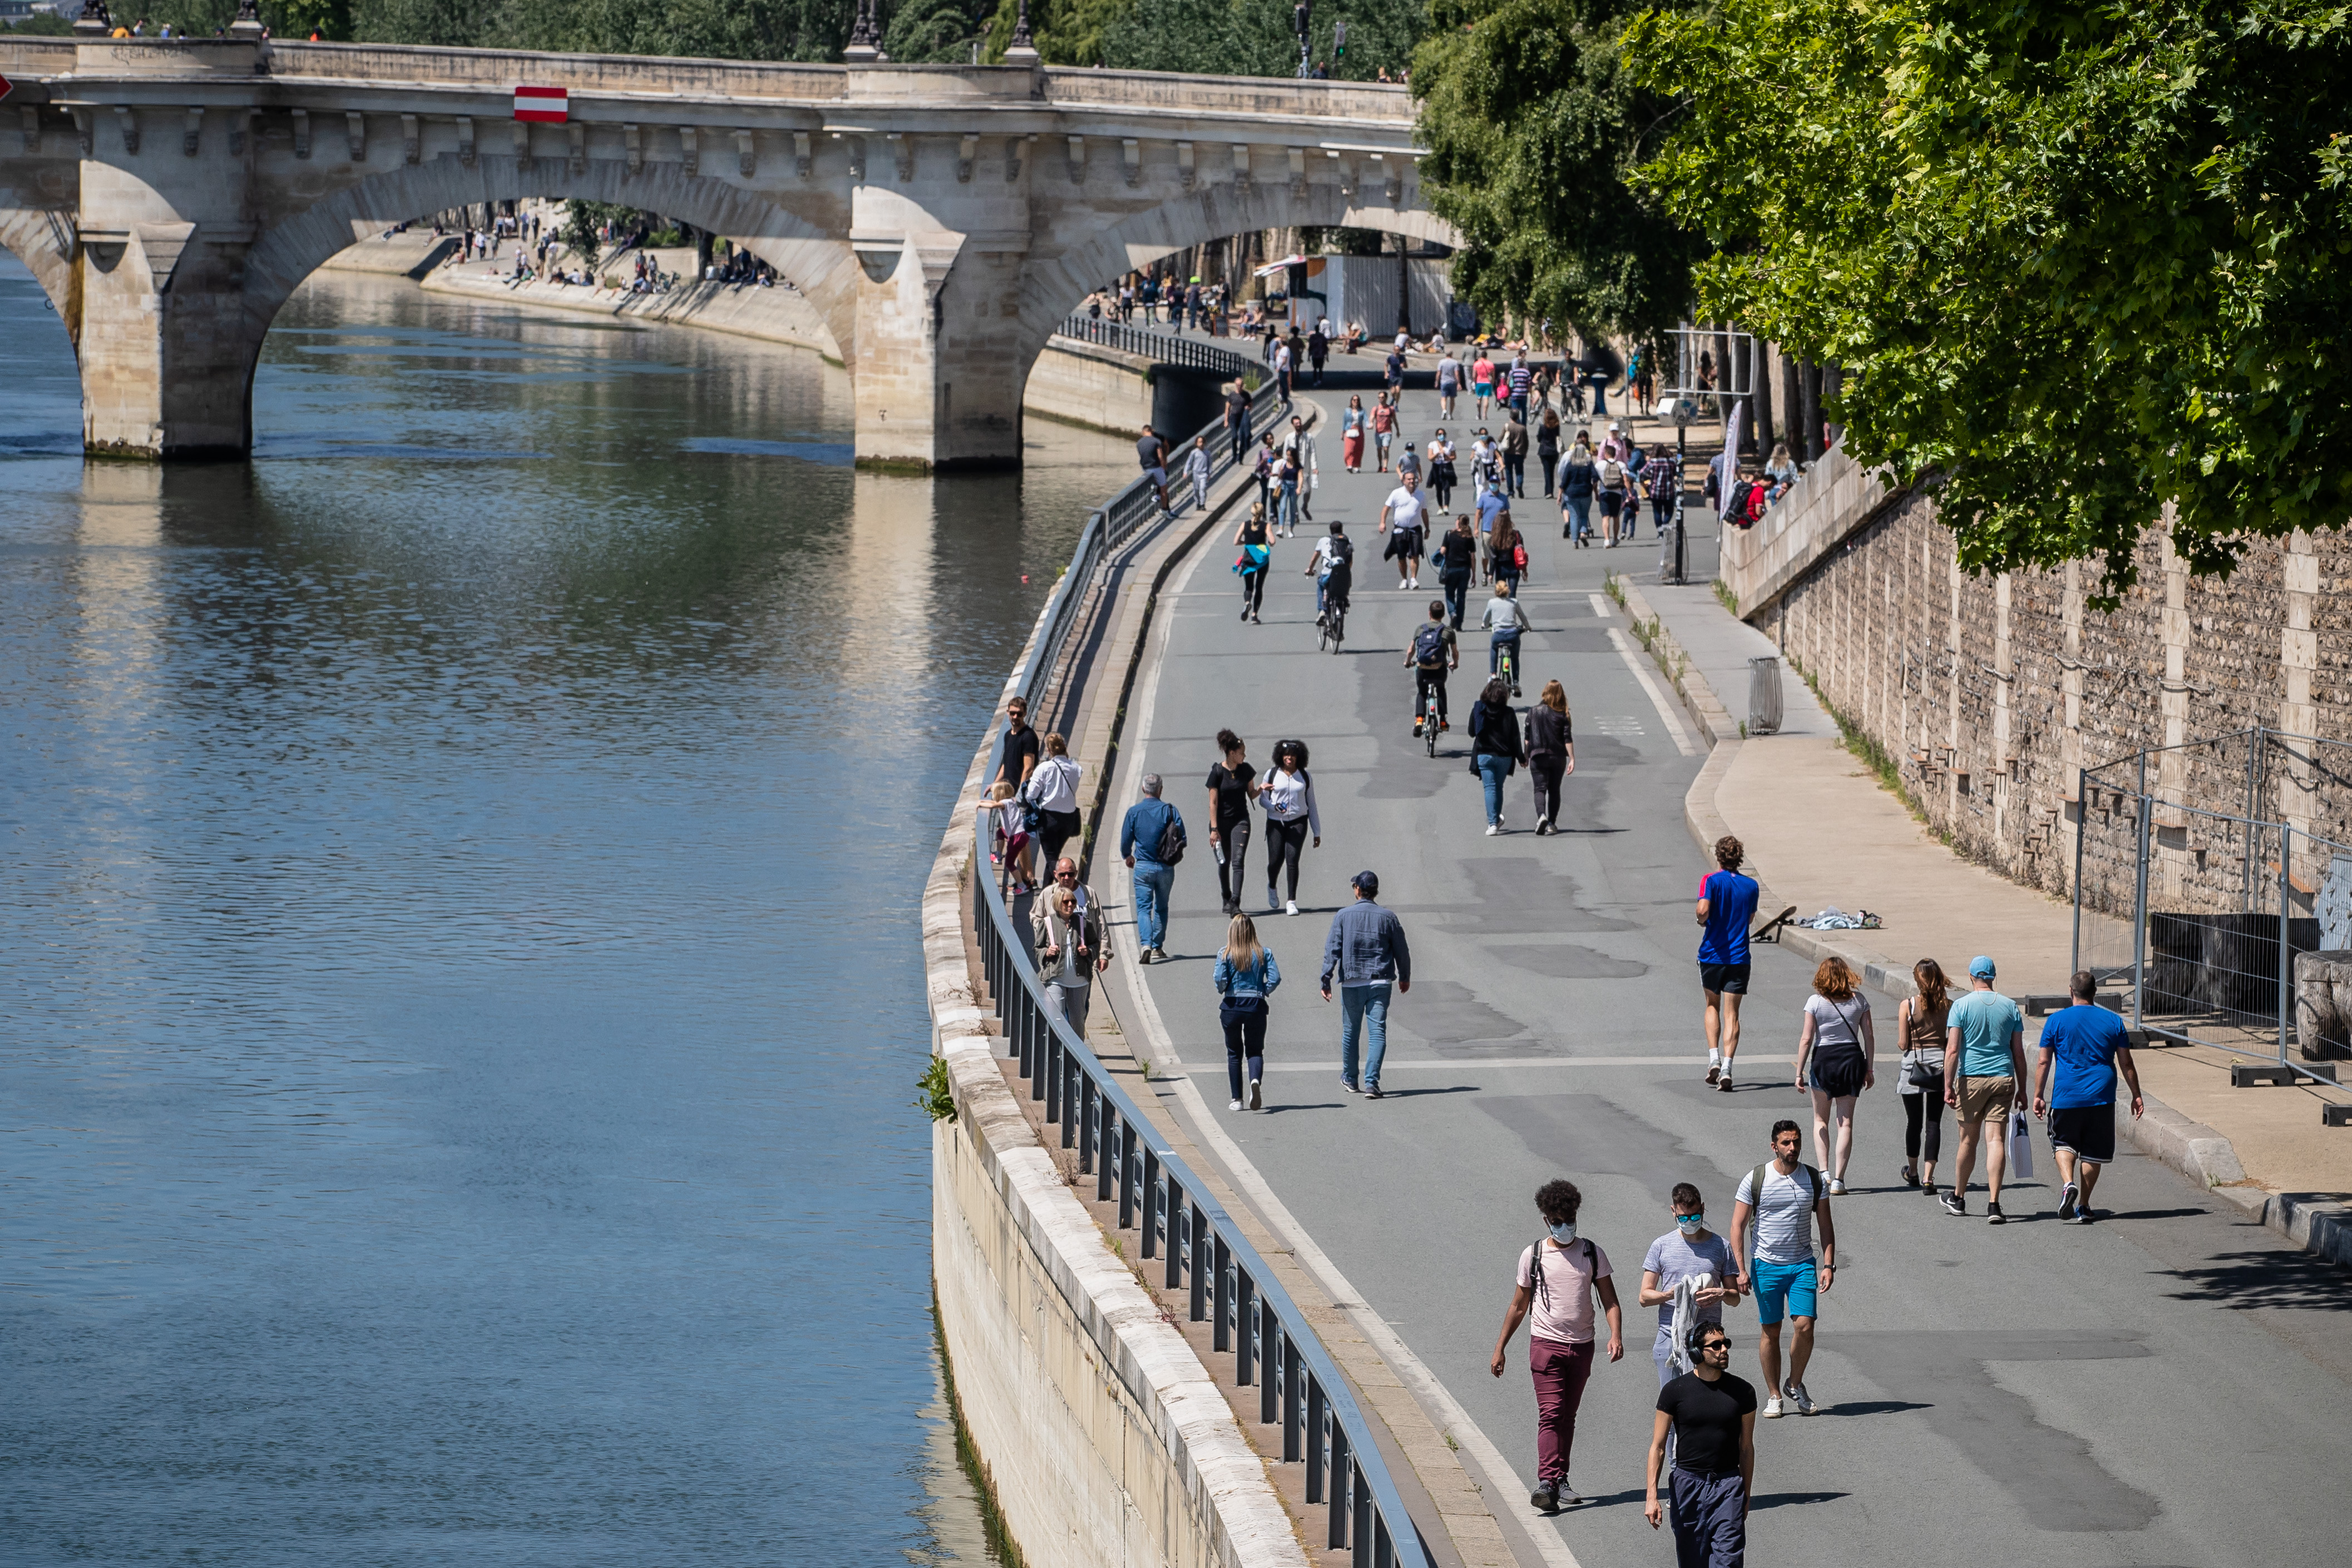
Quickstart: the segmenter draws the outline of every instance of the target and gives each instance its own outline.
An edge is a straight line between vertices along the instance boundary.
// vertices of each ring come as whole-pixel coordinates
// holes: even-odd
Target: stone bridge
[[[573,197],[646,208],[737,239],[804,291],[827,322],[854,381],[859,462],[934,468],[1017,464],[1023,385],[1048,336],[1091,287],[1184,246],[1264,227],[1347,225],[1454,243],[1452,230],[1420,207],[1412,100],[1401,87],[1038,68],[781,64],[213,39],[117,39],[0,38],[0,73],[14,82],[0,125],[0,240],[33,270],[72,333],[83,379],[88,451],[158,458],[241,455],[251,447],[250,380],[268,325],[297,284],[359,235],[468,203]],[[560,121],[516,119],[520,85],[567,89]]]

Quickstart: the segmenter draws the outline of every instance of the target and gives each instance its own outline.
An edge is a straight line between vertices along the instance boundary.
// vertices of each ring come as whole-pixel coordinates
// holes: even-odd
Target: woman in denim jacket
[[[1263,1053],[1270,996],[1282,980],[1275,956],[1260,944],[1252,919],[1237,913],[1229,925],[1228,941],[1217,956],[1212,982],[1223,999],[1219,1011],[1227,1051],[1232,1111],[1244,1110],[1244,1063],[1247,1065],[1247,1109],[1262,1109]]]

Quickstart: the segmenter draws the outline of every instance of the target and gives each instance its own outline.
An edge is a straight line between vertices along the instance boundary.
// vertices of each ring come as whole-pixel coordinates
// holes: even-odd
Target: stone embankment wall
[[[2193,580],[2157,528],[2140,541],[2138,583],[2111,612],[2091,607],[2096,566],[1978,578],[1961,568],[1931,493],[1888,494],[1835,453],[1811,476],[1812,506],[1777,507],[1748,541],[1726,541],[1726,580],[1745,615],[1770,634],[1840,717],[1885,753],[1916,807],[1960,851],[2016,879],[2062,895],[2072,891],[2077,829],[2089,812],[2083,876],[2096,903],[2129,908],[2134,828],[2104,790],[2078,800],[2078,772],[2145,747],[2176,746],[2257,726],[2352,744],[2352,641],[2346,638],[2352,547],[2338,534],[2255,544],[2229,580]],[[2266,766],[2249,797],[2247,747],[2242,743],[2171,752],[2151,762],[2148,784],[2168,803],[2288,822],[2298,831],[2352,844],[2351,798],[2307,766]],[[2246,843],[2234,829],[2188,810],[2156,812],[2150,897],[2157,905],[2234,908],[2246,873]],[[2325,866],[2297,850],[2294,913],[2305,915]],[[2275,874],[2275,853],[2256,838],[2254,875]]]

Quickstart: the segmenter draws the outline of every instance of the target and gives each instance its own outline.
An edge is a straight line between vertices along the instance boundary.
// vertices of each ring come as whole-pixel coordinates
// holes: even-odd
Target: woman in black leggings
[[[1234,732],[1224,728],[1215,737],[1223,759],[1210,769],[1205,782],[1209,794],[1212,852],[1216,858],[1223,913],[1231,917],[1242,914],[1244,870],[1251,835],[1250,803],[1257,796],[1256,771],[1246,760],[1244,742]]]
[[[1898,1027],[1902,1051],[1898,1086],[1906,1118],[1906,1161],[1899,1176],[1906,1186],[1916,1186],[1931,1197],[1936,1194],[1935,1167],[1940,1153],[1948,1010],[1948,981],[1936,960],[1925,957],[1914,965],[1914,977],[1918,995],[1903,999],[1898,1009]]]
[[[1265,810],[1267,861],[1267,910],[1284,906],[1290,916],[1298,914],[1297,900],[1300,854],[1311,836],[1314,847],[1320,848],[1319,816],[1314,798],[1310,775],[1307,771],[1307,749],[1302,741],[1288,739],[1277,741],[1274,755],[1275,770],[1259,781],[1258,799]],[[1277,895],[1278,875],[1287,867],[1287,903]]]

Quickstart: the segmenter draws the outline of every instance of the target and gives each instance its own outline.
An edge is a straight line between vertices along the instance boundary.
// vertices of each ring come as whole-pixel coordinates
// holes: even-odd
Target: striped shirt
[[[1755,1171],[1742,1176],[1734,1201],[1749,1205],[1755,1212],[1754,1257],[1759,1260],[1786,1264],[1801,1262],[1813,1258],[1812,1226],[1814,1194],[1811,1174],[1801,1166],[1791,1176],[1783,1176],[1769,1165],[1764,1166],[1764,1194],[1760,1203],[1754,1190]]]

